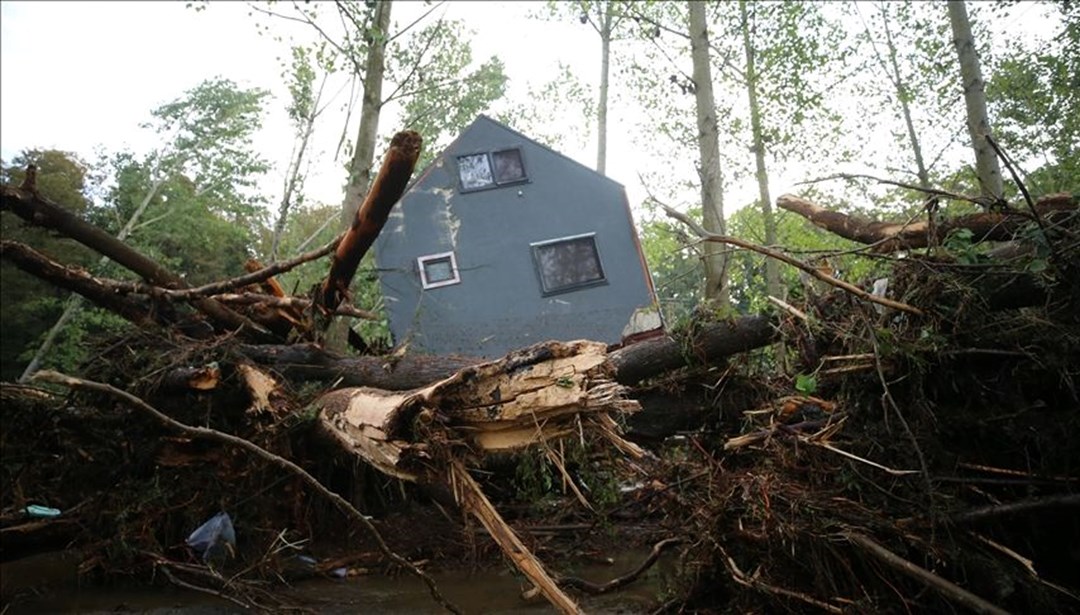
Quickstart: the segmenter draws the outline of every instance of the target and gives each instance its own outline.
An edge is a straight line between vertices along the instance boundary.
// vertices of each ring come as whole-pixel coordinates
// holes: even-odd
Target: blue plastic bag
[[[236,538],[235,531],[230,516],[224,512],[220,512],[193,531],[185,541],[188,546],[206,563],[223,561],[225,557],[235,553]]]

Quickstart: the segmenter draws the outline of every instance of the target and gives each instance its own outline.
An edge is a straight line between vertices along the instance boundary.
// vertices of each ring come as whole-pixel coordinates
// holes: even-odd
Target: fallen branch
[[[105,281],[99,279],[82,270],[64,266],[50,259],[27,245],[9,240],[1,240],[0,245],[0,257],[7,259],[22,270],[60,288],[77,293],[98,306],[113,312],[141,327],[151,326],[154,322],[149,307],[132,299],[116,295]]]
[[[384,225],[393,206],[401,197],[410,179],[421,149],[422,140],[419,134],[413,131],[404,131],[396,134],[391,141],[390,148],[365,200],[358,210],[356,217],[334,252],[330,271],[315,295],[315,305],[327,312],[333,312],[344,299],[361,260],[373,243]]]
[[[264,294],[245,293],[241,294],[214,294],[212,298],[223,303],[229,304],[252,305],[260,305],[268,307],[306,309],[311,306],[312,300],[300,297],[280,297]],[[368,320],[377,320],[381,317],[374,312],[357,308],[351,305],[343,304],[335,309],[334,314]]]
[[[844,535],[849,541],[861,547],[876,558],[898,570],[924,583],[948,598],[977,612],[993,615],[1008,615],[1006,611],[978,596],[941,577],[898,556],[867,536],[854,532],[849,532]]]
[[[575,577],[561,577],[556,580],[560,587],[580,590],[591,595],[599,595],[611,592],[622,588],[633,582],[654,565],[666,548],[682,543],[680,538],[668,538],[655,544],[646,559],[632,571],[605,583],[599,584]]]
[[[901,250],[927,247],[930,242],[931,224],[927,221],[901,223],[874,221],[859,215],[832,211],[794,195],[782,195],[776,201],[779,208],[798,214],[817,226],[844,238],[864,244],[872,244],[876,253],[889,253]],[[972,242],[1012,240],[1023,226],[1033,219],[1031,215],[1015,211],[1002,212],[985,212],[961,216],[939,222],[936,231],[941,237],[956,229],[966,229],[972,231]],[[1077,210],[1076,200],[1066,195],[1051,195],[1039,201],[1032,209],[1036,216],[1048,216],[1054,221]]]
[[[883,306],[917,315],[925,314],[921,309],[883,297],[876,296],[854,285],[831,276],[814,267],[778,251],[728,236],[711,234],[687,216],[662,203],[659,203],[668,215],[686,225],[703,240],[728,244],[758,253],[793,266],[828,284],[841,289],[865,301],[876,303]]]
[[[0,194],[0,210],[10,210],[32,225],[54,230],[91,248],[137,274],[153,285],[177,289],[187,288],[187,283],[183,279],[147,257],[122,241],[80,218],[66,209],[40,196],[36,190],[26,190],[3,184]],[[210,299],[200,298],[192,303],[198,310],[208,315],[217,327],[230,330],[241,330],[248,336],[264,342],[274,339],[270,333],[250,320]]]
[[[996,504],[970,510],[950,516],[952,522],[961,523],[971,523],[1003,516],[1007,516],[1054,508],[1080,508],[1080,494],[1064,494],[1030,499],[1004,504]]]
[[[34,374],[34,380],[62,385],[75,390],[87,390],[108,394],[145,413],[170,428],[192,437],[215,441],[240,448],[296,476],[312,489],[332,502],[345,514],[365,527],[375,540],[379,549],[385,557],[420,578],[427,586],[434,600],[450,612],[461,613],[459,609],[442,596],[432,578],[410,562],[390,549],[370,519],[361,513],[341,496],[327,489],[305,470],[289,460],[274,454],[245,439],[209,428],[189,426],[168,416],[134,395],[106,384],[73,377],[55,371],[43,370]]]

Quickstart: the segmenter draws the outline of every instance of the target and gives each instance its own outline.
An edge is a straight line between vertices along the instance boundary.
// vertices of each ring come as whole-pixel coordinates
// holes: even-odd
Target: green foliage
[[[470,70],[473,64],[472,50],[468,40],[473,34],[458,20],[440,20],[427,26],[403,43],[392,42],[388,51],[388,77],[400,85],[391,98],[400,97],[405,99],[404,106],[405,125],[418,132],[425,138],[425,146],[417,166],[423,168],[465,127],[505,93],[507,81],[502,61],[494,56]]]
[[[1025,180],[1031,193],[1042,194],[1080,189],[1080,96],[1075,95],[1080,89],[1080,11],[1075,4],[1051,3],[1040,8],[1051,13],[1059,11],[1061,28],[1033,52],[1016,40],[1009,42],[1005,53],[988,80],[987,93],[1001,144],[1008,153],[1030,171]]]
[[[559,149],[570,146],[583,147],[591,134],[592,121],[595,116],[595,102],[587,86],[576,76],[568,65],[559,62],[557,76],[545,83],[529,87],[523,102],[515,104],[495,114],[495,119],[554,149]]]
[[[640,236],[643,251],[651,274],[664,321],[671,327],[689,317],[701,299],[704,270],[699,247],[690,247],[689,237],[673,222],[661,219],[652,219],[641,223]],[[700,207],[696,213],[700,217]]]
[[[813,375],[799,374],[796,376],[795,387],[796,390],[806,395],[812,395],[816,393],[817,389],[817,379]]]
[[[0,379],[13,382],[20,376],[27,362],[26,353],[37,347],[42,337],[61,313],[67,293],[20,270],[5,260],[0,265],[0,311],[3,342],[0,346]],[[0,182],[18,185],[22,181],[28,164],[35,164],[38,169],[37,187],[42,196],[60,204],[75,213],[84,213],[90,205],[89,199],[91,168],[72,153],[55,150],[26,150],[9,162],[0,163]],[[95,258],[92,252],[74,241],[29,225],[11,213],[0,211],[0,234],[4,239],[25,243],[55,260],[75,266],[89,267]],[[55,367],[70,365],[71,361],[50,364]]]

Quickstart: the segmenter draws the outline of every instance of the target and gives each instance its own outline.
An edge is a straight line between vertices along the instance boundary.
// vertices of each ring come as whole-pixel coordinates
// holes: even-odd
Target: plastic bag
[[[220,512],[193,531],[185,541],[188,546],[201,558],[204,563],[221,560],[226,556],[234,554],[236,542],[235,531],[230,516],[224,512]]]

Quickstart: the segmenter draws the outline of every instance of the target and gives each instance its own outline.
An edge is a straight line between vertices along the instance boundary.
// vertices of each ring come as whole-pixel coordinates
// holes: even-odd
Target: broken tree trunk
[[[349,287],[361,260],[368,251],[384,225],[393,206],[401,197],[411,177],[422,146],[422,140],[419,134],[413,131],[402,131],[394,136],[379,173],[350,227],[334,253],[330,271],[314,296],[315,303],[323,312],[332,313],[347,297]],[[328,317],[324,322],[324,327],[330,323]]]
[[[793,195],[783,195],[776,200],[779,208],[799,214],[815,225],[844,238],[864,244],[874,245],[874,252],[887,253],[908,249],[923,248],[930,245],[931,224],[925,220],[902,223],[874,221],[858,215],[831,211],[809,201]],[[977,213],[945,220],[937,224],[936,233],[941,237],[954,230],[965,229],[972,231],[972,242],[991,241],[1003,241],[1013,239],[1021,228],[1033,219],[1030,215],[1017,211]],[[1055,194],[1042,198],[1036,203],[1035,212],[1051,222],[1075,212],[1077,208],[1077,199],[1070,194]]]
[[[439,382],[415,391],[395,393],[366,387],[340,389],[326,394],[317,401],[320,429],[343,448],[384,473],[408,481],[448,486],[461,506],[482,523],[510,559],[561,612],[580,612],[495,510],[465,468],[486,453],[540,446],[555,454],[549,444],[569,434],[598,434],[626,455],[644,457],[642,449],[622,439],[610,414],[628,414],[640,410],[637,402],[625,399],[625,389],[612,379],[613,370],[603,343],[586,341],[542,343],[514,352],[500,360],[468,367]]]
[[[291,380],[319,380],[339,382],[343,386],[365,386],[394,391],[414,389],[447,377],[462,369],[486,361],[481,358],[453,355],[425,355],[410,353],[400,357],[357,356],[345,357],[325,350],[314,344],[294,344],[290,345],[243,345],[239,349],[242,354],[254,362],[271,367]],[[707,363],[767,345],[778,335],[773,317],[754,315],[700,326],[693,335],[681,340],[667,335],[642,341],[616,350],[609,354],[614,380],[624,385],[631,385],[693,362]]]

